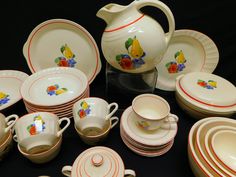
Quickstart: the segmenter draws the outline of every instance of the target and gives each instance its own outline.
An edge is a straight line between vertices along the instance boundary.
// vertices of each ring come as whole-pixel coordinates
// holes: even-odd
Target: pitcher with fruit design
[[[130,4],[126,6],[111,3],[103,7],[97,12],[97,16],[103,19],[107,24],[106,28],[103,33],[101,43],[102,51],[104,56],[108,63],[117,69],[125,72],[134,73],[139,73],[147,71],[153,69],[161,60],[168,46],[170,40],[172,36],[175,29],[175,24],[174,17],[170,9],[165,4],[160,1],[156,0],[135,0]],[[168,21],[169,29],[168,33],[165,33],[159,23],[151,17],[144,14],[140,11],[141,8],[147,6],[153,6],[160,9],[166,16]]]

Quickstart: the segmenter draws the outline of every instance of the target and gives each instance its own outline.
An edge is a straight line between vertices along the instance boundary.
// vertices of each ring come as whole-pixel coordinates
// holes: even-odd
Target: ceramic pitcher
[[[147,71],[153,69],[161,60],[168,46],[170,40],[172,36],[175,29],[175,24],[174,17],[170,9],[165,4],[158,0],[135,0],[130,4],[126,6],[111,3],[103,7],[98,11],[96,15],[104,20],[107,24],[101,39],[101,45],[103,54],[108,63],[114,67],[122,71],[132,73],[139,73]],[[168,21],[169,29],[168,33],[165,34],[160,24],[155,20],[151,17],[144,14],[140,11],[141,8],[147,6],[152,6],[157,8],[161,10],[166,16]]]

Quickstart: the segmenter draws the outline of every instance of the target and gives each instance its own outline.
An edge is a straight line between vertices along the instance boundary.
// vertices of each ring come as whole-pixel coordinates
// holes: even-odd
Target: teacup
[[[113,117],[107,120],[98,118],[96,117],[91,117],[91,118],[80,121],[77,125],[77,127],[75,123],[75,128],[80,137],[86,144],[90,145],[94,145],[99,143],[103,141],[107,136],[110,130],[118,123],[119,119],[118,117]]]
[[[170,107],[167,101],[161,97],[153,94],[142,94],[135,97],[132,102],[132,108],[136,116],[135,117],[138,128],[139,127],[144,130],[152,131],[162,127],[164,128],[165,123],[175,123],[178,121],[178,117],[175,115],[170,113]],[[174,118],[172,119],[170,121],[170,118]]]
[[[31,154],[45,151],[51,148],[66,129],[69,125],[70,123],[70,119],[65,117],[60,119],[55,114],[47,112],[35,112],[33,113],[27,114],[23,116],[16,121],[15,128],[16,135],[12,137],[16,141],[17,141],[20,146],[25,149],[26,152]],[[64,127],[60,130],[60,125],[63,121],[67,122]]]
[[[113,103],[109,104],[104,100],[100,98],[92,97],[88,97],[90,98],[85,98],[78,101],[73,105],[73,115],[76,125],[82,120],[87,119],[85,118],[95,117],[107,120],[111,118],[113,114],[117,111],[118,107],[118,105],[117,103]],[[112,107],[114,107],[112,111],[110,111]]]
[[[18,118],[18,116],[14,114],[7,117],[5,117],[1,112],[0,115],[0,145],[1,143],[4,139],[4,138],[12,127],[14,126],[16,121]]]

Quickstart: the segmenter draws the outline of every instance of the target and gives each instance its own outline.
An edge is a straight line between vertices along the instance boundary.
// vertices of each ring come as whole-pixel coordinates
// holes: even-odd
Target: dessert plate
[[[121,120],[121,125],[123,129],[127,134],[127,135],[135,141],[136,141],[144,145],[153,146],[157,146],[165,144],[171,141],[175,136],[177,132],[177,124],[175,123],[170,123],[172,124],[166,123],[166,124],[164,128],[160,128],[154,131],[148,133],[144,131],[139,128],[138,127],[133,120],[134,120],[135,113],[133,111],[131,106],[127,108],[122,115]],[[172,117],[171,120],[173,119]]]
[[[1,70],[0,73],[0,111],[5,109],[19,101],[22,98],[20,92],[20,88],[25,79],[29,76],[25,73],[20,71],[12,70]]]
[[[170,91],[175,91],[175,80],[179,75],[191,72],[198,71],[209,73],[213,72],[217,65],[219,60],[219,53],[217,47],[213,41],[209,37],[202,33],[192,30],[176,30],[170,42],[168,49],[164,55],[162,60],[156,67],[158,71],[158,76],[156,84],[156,88],[163,90]]]
[[[89,83],[91,83],[100,71],[101,67],[100,54],[96,42],[87,30],[78,24],[72,21],[64,19],[53,19],[44,22],[35,27],[29,36],[23,48],[23,53],[27,61],[27,63],[32,73],[51,67],[61,66],[66,67],[71,67],[76,68],[84,72],[88,79]]]

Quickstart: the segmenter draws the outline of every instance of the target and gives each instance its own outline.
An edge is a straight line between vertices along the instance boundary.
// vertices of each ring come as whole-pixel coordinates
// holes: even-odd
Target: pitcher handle
[[[173,34],[175,29],[175,22],[174,17],[171,11],[168,6],[161,2],[162,1],[156,0],[137,0],[135,1],[136,7],[138,10],[143,7],[148,6],[153,6],[159,9],[166,15],[168,22],[169,27],[169,31],[166,36],[166,40],[167,44],[168,45]]]
[[[130,169],[126,169],[125,171],[125,175],[124,176],[130,175],[129,176],[135,177],[136,175],[135,171]]]

